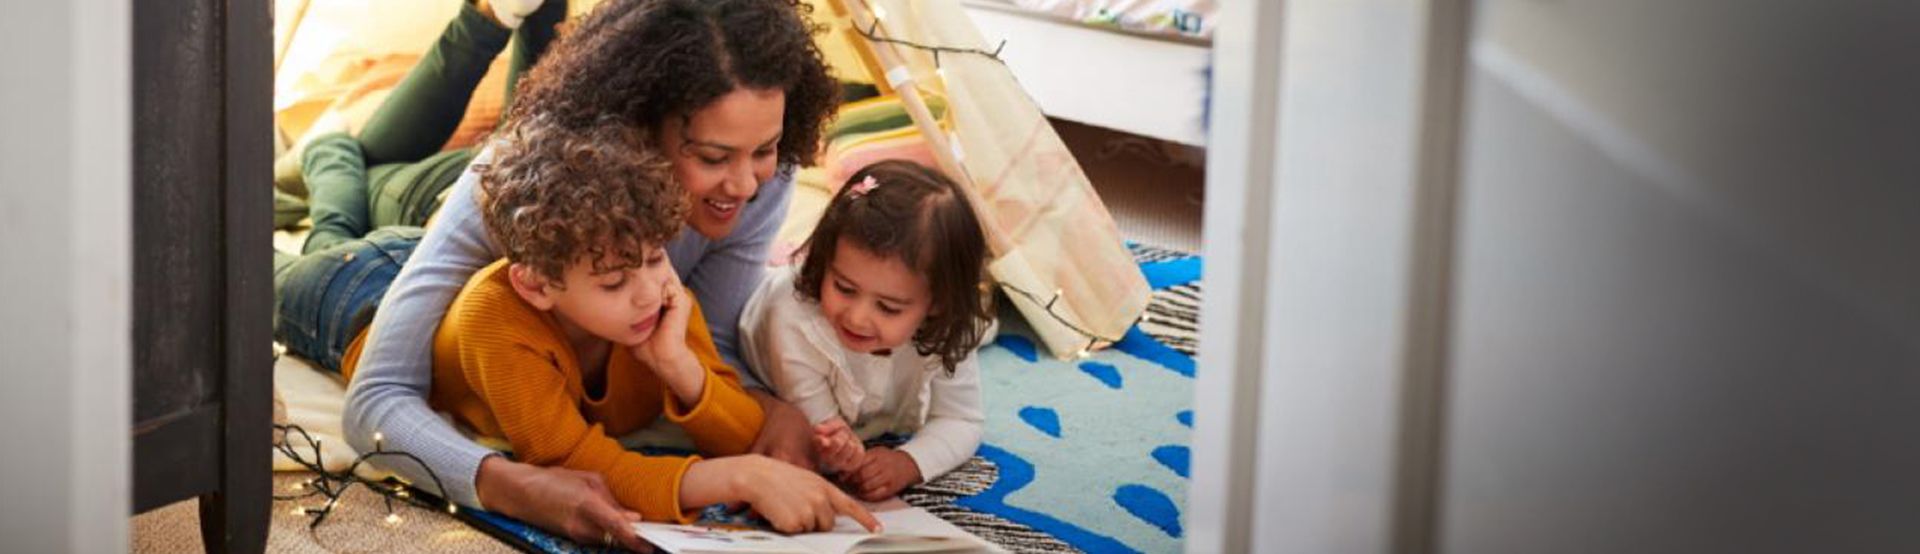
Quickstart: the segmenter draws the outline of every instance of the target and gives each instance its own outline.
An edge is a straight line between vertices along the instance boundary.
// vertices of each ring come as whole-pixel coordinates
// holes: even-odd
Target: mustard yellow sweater
[[[763,421],[762,410],[740,385],[738,374],[721,360],[697,302],[688,322],[687,346],[709,373],[700,401],[690,408],[682,406],[653,372],[634,359],[626,348],[615,345],[608,357],[604,389],[600,397],[589,396],[578,358],[554,316],[529,305],[510,288],[504,259],[478,271],[462,289],[439,326],[433,342],[433,379],[429,403],[482,435],[507,440],[520,462],[600,473],[620,502],[649,520],[688,522],[694,514],[678,504],[680,481],[686,470],[698,457],[645,456],[626,450],[613,438],[643,428],[663,414],[688,432],[701,452],[713,455],[741,454],[749,448]],[[359,357],[364,331],[347,352],[341,368],[350,379]]]

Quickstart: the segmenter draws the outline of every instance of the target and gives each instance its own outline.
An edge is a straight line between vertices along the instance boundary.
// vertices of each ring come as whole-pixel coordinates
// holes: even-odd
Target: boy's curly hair
[[[672,178],[668,163],[643,137],[639,129],[610,117],[580,129],[561,125],[552,118],[537,117],[516,120],[503,129],[493,147],[491,160],[480,168],[480,209],[489,236],[513,263],[526,264],[558,287],[569,264],[588,259],[596,273],[640,266],[648,246],[663,244],[679,231],[689,207],[682,187]]]
[[[932,306],[912,337],[917,353],[937,356],[948,375],[979,346],[993,316],[990,293],[985,289],[987,249],[981,223],[963,191],[943,174],[914,162],[887,159],[867,166],[854,173],[835,196],[801,250],[805,255],[794,284],[798,297],[817,304],[838,244],[844,240],[877,256],[901,258],[905,265],[928,280]],[[856,192],[854,184],[873,178],[878,185],[865,193]]]
[[[777,145],[779,162],[794,165],[811,165],[820,146],[822,130],[838,104],[839,90],[812,38],[820,30],[806,18],[812,7],[794,0],[606,0],[558,39],[518,86],[509,119],[540,113],[559,119],[563,125],[582,126],[610,113],[645,129],[660,129],[669,117],[690,118],[693,113],[738,88],[784,90],[783,135]]]

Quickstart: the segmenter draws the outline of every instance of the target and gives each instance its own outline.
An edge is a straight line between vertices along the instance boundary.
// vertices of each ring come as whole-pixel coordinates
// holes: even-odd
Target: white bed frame
[[[989,45],[1007,40],[1001,57],[1044,113],[1050,116],[1192,146],[1205,145],[1204,117],[1210,45],[1193,40],[1096,28],[1042,14],[1027,12],[995,0],[962,0],[962,4]]]

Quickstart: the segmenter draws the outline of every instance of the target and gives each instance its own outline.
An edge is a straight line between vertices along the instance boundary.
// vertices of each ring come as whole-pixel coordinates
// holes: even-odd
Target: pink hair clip
[[[869,175],[864,177],[862,181],[853,185],[850,196],[855,197],[860,197],[870,192],[879,186],[879,182],[873,176]]]

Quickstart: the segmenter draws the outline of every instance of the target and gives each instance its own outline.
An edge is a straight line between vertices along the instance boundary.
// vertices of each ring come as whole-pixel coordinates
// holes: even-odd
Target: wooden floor
[[[1180,146],[1168,147],[1161,143],[1106,129],[1055,119],[1054,126],[1086,173],[1126,239],[1191,253],[1200,253],[1204,187],[1203,156]]]

